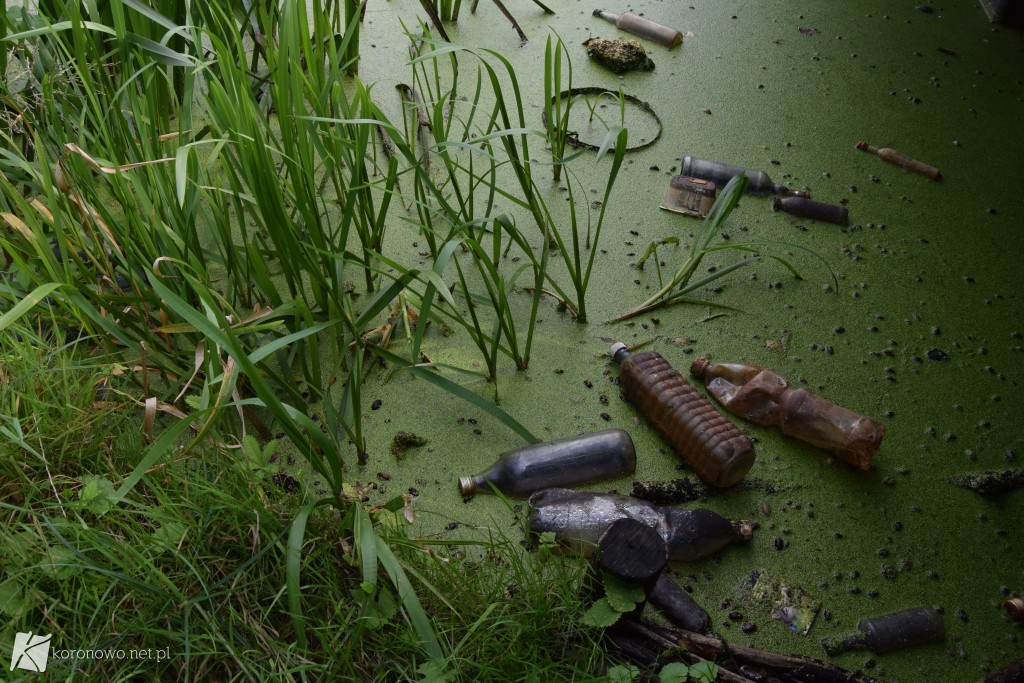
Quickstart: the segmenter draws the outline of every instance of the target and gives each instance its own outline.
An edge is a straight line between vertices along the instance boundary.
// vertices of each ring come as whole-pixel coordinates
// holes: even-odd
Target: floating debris
[[[950,483],[960,487],[972,490],[982,495],[996,495],[1009,492],[1024,487],[1024,468],[1012,468],[1001,470],[991,470],[953,475],[949,479]]]
[[[774,618],[784,623],[793,631],[801,635],[807,634],[821,606],[820,602],[809,595],[800,587],[766,570],[754,570],[741,584],[737,594],[740,599],[762,610]]]
[[[798,28],[798,30],[801,34],[811,36],[809,35],[814,35],[818,33],[817,29],[811,28]]]
[[[635,40],[608,40],[598,37],[594,37],[583,42],[589,57],[616,73],[623,73],[631,71],[653,71],[656,65],[648,56],[642,44]]]
[[[405,449],[411,447],[419,447],[425,445],[428,440],[411,432],[398,431],[396,434],[391,445],[391,452],[395,457],[400,459],[403,457]]]

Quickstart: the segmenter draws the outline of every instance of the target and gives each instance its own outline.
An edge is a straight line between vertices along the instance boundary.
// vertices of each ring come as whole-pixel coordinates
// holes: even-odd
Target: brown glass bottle
[[[691,366],[692,375],[701,379],[709,391],[729,411],[762,425],[774,424],[780,426],[783,432],[812,444],[832,451],[851,464],[865,470],[871,467],[873,456],[885,435],[885,426],[872,419],[836,405],[804,389],[791,389],[787,380],[773,371],[755,365],[737,364],[711,364],[707,359],[699,358]]]
[[[857,149],[863,150],[876,155],[880,158],[888,162],[902,167],[907,170],[920,174],[931,180],[938,180],[941,176],[939,169],[914,159],[891,148],[881,148],[868,144],[863,141],[859,141],[856,145]]]
[[[645,18],[629,12],[619,15],[597,9],[592,14],[615,24],[619,29],[640,37],[660,44],[670,49],[682,43],[683,36],[680,31],[667,27]]]
[[[632,441],[628,433],[620,429],[613,429],[526,446],[503,453],[488,469],[478,475],[459,477],[460,493],[467,495],[483,492],[492,493],[494,488],[509,497],[523,498],[540,489],[584,484],[630,474],[635,470],[636,456]]]
[[[792,197],[780,198],[776,195],[772,200],[772,208],[776,211],[782,211],[800,217],[821,221],[829,222],[844,226],[848,224],[848,210],[845,206],[828,204],[801,197]]]
[[[917,607],[899,612],[863,620],[858,623],[858,631],[835,637],[824,638],[821,643],[827,654],[834,655],[842,652],[866,647],[879,654],[936,641],[942,640],[946,634],[941,614],[937,610],[927,607]]]
[[[740,481],[750,469],[754,460],[753,443],[734,424],[719,411],[657,352],[630,353],[623,344],[617,343],[611,347],[612,358],[621,365],[619,384],[625,398],[640,410],[684,460],[688,463],[705,483],[718,487],[729,487]]]

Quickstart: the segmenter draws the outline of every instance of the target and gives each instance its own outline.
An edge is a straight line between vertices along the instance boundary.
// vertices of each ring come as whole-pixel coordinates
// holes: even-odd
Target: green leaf
[[[620,612],[613,608],[610,604],[607,598],[602,598],[594,603],[584,614],[581,620],[584,625],[600,628],[604,628],[613,625],[619,618]]]
[[[642,588],[638,585],[627,582],[607,574],[603,572],[602,581],[608,603],[614,609],[619,612],[629,612],[645,599],[645,594]]]
[[[664,666],[659,673],[659,679],[660,683],[685,683],[689,677],[690,673],[690,669],[686,664],[679,662],[673,662]]]
[[[47,283],[35,289],[0,317],[0,332],[30,310],[35,305],[44,299],[51,293],[58,288],[64,285],[61,283]]]
[[[696,678],[702,683],[713,683],[717,678],[718,672],[718,668],[715,663],[708,661],[703,661],[689,666],[690,676]]]
[[[85,484],[79,493],[79,500],[86,504],[86,508],[99,513],[106,512],[112,505],[112,498],[115,492],[113,484],[104,477],[96,475],[87,475],[80,480]]]
[[[16,617],[19,612],[24,606],[26,601],[21,590],[12,578],[6,582],[0,584],[0,612],[11,617]]]
[[[183,524],[179,522],[165,522],[153,533],[152,537],[156,543],[173,548],[177,546],[181,541],[185,534],[186,530]]]
[[[610,683],[630,683],[635,680],[639,674],[639,670],[636,666],[630,665],[618,665],[608,669],[607,674],[607,681]]]

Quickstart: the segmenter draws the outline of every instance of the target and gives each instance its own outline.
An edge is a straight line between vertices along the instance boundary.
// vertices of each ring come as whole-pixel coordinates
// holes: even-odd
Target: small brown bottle
[[[493,493],[493,488],[510,497],[523,498],[540,489],[580,485],[630,474],[635,470],[636,456],[632,441],[628,433],[620,429],[612,429],[526,446],[503,453],[488,469],[477,475],[460,477],[459,484],[462,495],[472,495],[478,492]]]
[[[915,172],[924,176],[931,180],[938,180],[941,176],[939,169],[916,160],[891,148],[879,148],[868,144],[863,141],[859,141],[856,145],[857,149],[863,150],[875,154],[880,158],[888,162],[902,167],[909,171]]]
[[[743,478],[754,462],[753,443],[734,424],[719,411],[658,353],[649,351],[633,354],[620,342],[611,347],[612,358],[621,365],[619,384],[625,398],[640,410],[705,483],[718,487],[732,486]]]
[[[680,31],[667,27],[635,14],[627,12],[619,15],[597,9],[592,14],[615,24],[621,30],[662,45],[670,49],[682,43],[683,36]]]
[[[835,637],[824,638],[821,643],[825,651],[830,655],[866,647],[879,654],[937,641],[941,641],[946,634],[941,614],[937,610],[927,607],[917,607],[899,612],[863,620],[858,623],[858,631]]]
[[[784,433],[822,448],[833,451],[847,462],[865,470],[870,469],[873,456],[885,435],[885,426],[872,419],[831,403],[823,398],[804,389],[792,389],[786,379],[771,370],[754,365],[738,364],[711,364],[707,359],[699,358],[691,365],[691,374],[704,382],[709,392],[729,411],[762,425],[777,424]]]
[[[1005,611],[1010,618],[1019,621],[1024,620],[1024,599],[1018,597],[1005,601],[1003,605]]]

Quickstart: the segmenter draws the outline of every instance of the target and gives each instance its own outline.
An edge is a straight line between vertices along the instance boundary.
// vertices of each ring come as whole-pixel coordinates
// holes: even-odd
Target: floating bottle
[[[859,141],[856,145],[857,149],[863,150],[874,154],[886,161],[904,168],[905,169],[922,175],[931,180],[938,180],[941,176],[939,169],[921,162],[890,148],[879,148],[868,144],[863,141]]]
[[[619,384],[625,398],[640,410],[705,483],[718,487],[732,486],[743,478],[754,462],[753,443],[734,424],[719,411],[657,352],[644,352],[633,354],[620,342],[611,347],[612,358],[621,365]]]
[[[782,211],[800,217],[833,223],[844,226],[848,224],[848,210],[845,206],[829,204],[812,200],[802,197],[791,197],[781,198],[777,196],[772,198],[772,208],[776,211]]]
[[[592,14],[614,24],[621,30],[662,45],[671,49],[682,43],[683,36],[680,31],[667,27],[635,14],[627,12],[619,15],[597,9]]]
[[[685,155],[680,170],[680,175],[704,179],[723,186],[736,175],[746,174],[750,181],[745,193],[759,196],[774,195],[808,197],[808,193],[795,191],[783,185],[774,183],[766,172],[693,157]]]
[[[477,475],[460,477],[459,486],[463,495],[471,495],[480,492],[492,492],[492,486],[506,496],[524,498],[535,491],[546,488],[580,485],[630,474],[635,470],[636,458],[633,443],[628,433],[620,429],[611,429],[522,447],[501,454],[496,462],[483,472]]]
[[[847,462],[864,470],[870,469],[873,456],[885,435],[885,427],[877,421],[836,405],[805,389],[792,389],[787,380],[773,371],[754,365],[721,363],[712,365],[707,359],[699,358],[691,366],[691,374],[704,382],[709,392],[729,411],[762,425],[777,424],[784,433],[833,452]]]
[[[735,541],[748,541],[752,536],[754,526],[747,520],[729,520],[708,509],[685,510],[672,507],[660,507],[646,501],[622,495],[591,493],[557,488],[537,492],[529,498],[531,534],[554,533],[557,541],[570,551],[587,556],[591,555],[603,533],[612,523],[621,519],[633,519],[654,528],[668,544],[668,560],[691,561],[711,555]]]
[[[937,641],[941,641],[945,635],[944,625],[941,614],[937,610],[927,607],[919,607],[860,621],[858,625],[858,631],[835,637],[827,637],[820,642],[828,655],[834,655],[851,650],[867,648],[879,654]]]
[[[671,179],[664,204],[661,208],[677,213],[696,215],[703,217],[707,215],[714,203],[717,189],[713,182],[697,178],[693,178],[677,175]]]
[[[1018,597],[1005,601],[1003,605],[1005,611],[1010,618],[1019,621],[1024,620],[1024,599]]]

